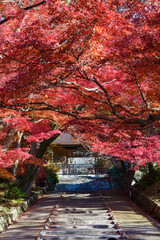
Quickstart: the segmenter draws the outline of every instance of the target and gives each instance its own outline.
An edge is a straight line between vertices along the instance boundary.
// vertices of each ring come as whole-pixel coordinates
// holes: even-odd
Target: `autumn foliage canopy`
[[[88,145],[92,151],[107,155],[114,156],[125,161],[129,161],[138,166],[143,166],[150,161],[160,164],[160,97],[159,66],[160,62],[159,31],[160,14],[158,7],[158,1],[122,0],[99,1],[95,0],[59,1],[61,0],[33,1],[26,0],[24,1],[2,2],[1,12],[0,33],[0,101],[1,131],[0,135],[1,141],[1,166],[7,165],[8,156],[11,150],[6,145],[6,140],[13,130],[26,133],[26,147],[29,148],[29,142],[39,142],[61,132],[57,129],[66,129],[80,141]],[[28,158],[26,150],[16,148],[11,151],[19,151],[19,156]]]

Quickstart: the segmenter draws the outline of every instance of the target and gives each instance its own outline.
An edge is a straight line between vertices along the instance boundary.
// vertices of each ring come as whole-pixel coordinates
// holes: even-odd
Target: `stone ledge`
[[[133,191],[132,189],[132,193],[131,198],[139,205],[148,213],[155,218],[160,221],[160,204],[144,194],[139,192],[138,191],[134,189]]]
[[[33,194],[30,198],[19,205],[20,206],[14,207],[9,208],[11,209],[6,208],[2,208],[4,209],[4,215],[3,213],[0,217],[0,232],[1,232],[7,228],[9,224],[10,224],[14,221],[18,219],[19,215],[26,211],[28,208],[30,206],[37,201],[40,197],[46,193],[46,188],[42,189],[44,190],[37,191],[39,192]]]

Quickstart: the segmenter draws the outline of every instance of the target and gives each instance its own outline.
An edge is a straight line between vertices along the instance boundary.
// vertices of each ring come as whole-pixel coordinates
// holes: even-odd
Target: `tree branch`
[[[44,0],[36,4],[23,8],[21,9],[24,10],[26,10],[24,11],[32,9],[41,5],[47,2],[45,1],[47,0]],[[6,22],[10,19],[12,18],[10,17],[5,17],[4,19],[0,21],[0,25],[4,24]]]
[[[148,104],[146,100],[142,91],[139,83],[135,72],[132,66],[130,64],[129,67],[131,70],[135,79],[136,84],[137,86],[142,99],[147,108],[148,108]]]
[[[94,80],[93,80],[97,85],[98,86],[100,87],[100,90],[101,88],[104,93],[106,97],[110,107],[112,110],[112,111],[118,118],[123,119],[125,118],[121,116],[117,113],[117,112],[114,106],[111,101],[110,97],[107,91],[103,86],[98,80],[94,78]]]
[[[43,0],[42,2],[29,6],[25,8],[22,9],[25,10],[29,10],[33,8],[37,7],[47,2],[45,1],[47,0]]]
[[[117,120],[117,118],[110,117],[110,118],[104,115],[96,115],[89,117],[78,116],[78,114],[69,112],[58,108],[59,107],[55,107],[44,102],[37,102],[35,103],[31,102],[31,103],[24,104],[26,103],[20,104],[16,104],[11,106],[7,106],[2,104],[0,104],[0,108],[8,109],[17,110],[21,107],[21,111],[24,111],[24,115],[25,114],[25,110],[27,112],[38,111],[52,111],[57,112],[64,115],[70,116],[76,119],[83,120],[105,120],[111,122],[113,122]],[[158,113],[156,114],[149,114],[148,118],[147,119],[135,118],[122,119],[122,124],[137,124],[141,127],[144,128],[149,126],[153,123],[160,120],[160,112],[158,115]],[[27,111],[24,109],[22,109],[22,107],[27,105],[28,104],[29,109],[28,107]]]
[[[30,105],[40,105],[40,106],[44,105],[47,107],[42,107],[38,108],[36,107],[32,107],[28,110],[31,111],[52,111],[57,112],[64,115],[70,116],[77,119],[84,120],[91,120],[102,119],[108,121],[113,121],[116,119],[114,118],[108,118],[107,116],[101,115],[96,115],[89,117],[78,116],[78,114],[69,112],[52,106],[46,103],[42,102],[38,103],[27,103]]]
[[[8,21],[10,18],[4,18],[4,19],[0,21],[0,25],[1,25]]]
[[[128,119],[123,122],[126,124],[137,124],[141,126],[142,127],[146,127],[150,125],[154,122],[160,120],[160,114],[149,114],[149,115],[148,119],[142,119],[138,118]]]

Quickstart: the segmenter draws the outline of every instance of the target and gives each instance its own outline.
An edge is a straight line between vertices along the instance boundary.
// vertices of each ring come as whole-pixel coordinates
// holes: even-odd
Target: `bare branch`
[[[47,0],[43,0],[42,2],[29,6],[25,8],[22,9],[25,10],[29,10],[33,8],[37,7],[47,2],[45,1]]]
[[[160,120],[160,114],[149,114],[149,115],[148,119],[142,119],[138,118],[128,119],[124,121],[125,125],[126,123],[129,124],[137,124],[141,126],[142,127],[147,127],[151,125],[152,123],[157,121]]]
[[[112,111],[118,118],[123,119],[125,118],[123,117],[117,113],[117,112],[113,104],[107,91],[99,81],[98,81],[95,77],[93,81],[101,88],[104,93],[106,97],[110,107],[112,110]]]
[[[142,99],[148,109],[148,104],[141,89],[141,87],[138,81],[137,76],[132,66],[127,64],[127,67],[128,65],[131,70],[135,79],[136,84],[137,86]]]
[[[10,18],[4,18],[4,19],[0,21],[0,25],[1,25],[8,21]]]

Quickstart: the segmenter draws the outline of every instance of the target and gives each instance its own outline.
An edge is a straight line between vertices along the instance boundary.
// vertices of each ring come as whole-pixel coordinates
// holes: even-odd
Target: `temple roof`
[[[70,145],[79,145],[80,143],[73,140],[72,136],[68,133],[62,133],[64,134],[60,135],[61,136],[57,138],[54,142],[55,144]]]

